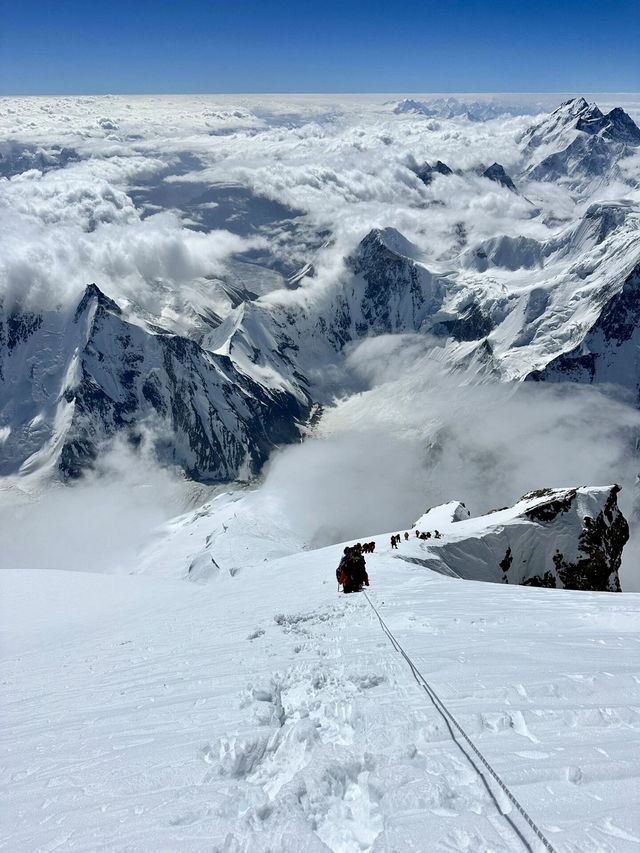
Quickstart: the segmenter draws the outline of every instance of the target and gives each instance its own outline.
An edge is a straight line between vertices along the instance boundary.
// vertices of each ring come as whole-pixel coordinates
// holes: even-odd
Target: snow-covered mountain
[[[100,443],[120,430],[134,436],[150,422],[159,433],[159,457],[183,468],[190,476],[206,480],[245,479],[258,471],[273,447],[296,439],[314,401],[325,403],[341,390],[345,345],[371,336],[411,332],[432,335],[453,369],[475,362],[483,373],[510,378],[618,384],[638,397],[640,367],[636,355],[640,216],[634,205],[609,203],[590,206],[581,221],[545,243],[528,237],[498,237],[462,252],[462,272],[435,272],[422,261],[420,250],[392,228],[371,230],[347,260],[344,272],[319,295],[303,288],[294,298],[242,301],[216,325],[202,321],[198,342],[128,316],[95,286],[89,286],[74,313],[14,313],[3,318],[0,355],[3,423],[11,430],[2,445],[3,473],[26,472],[57,460],[64,475],[74,475],[93,460]]]
[[[209,258],[188,264],[178,286],[169,279],[194,247],[163,235],[150,251],[143,236],[154,216],[141,219],[121,188],[100,198],[116,198],[118,210],[97,223],[81,190],[66,195],[83,230],[76,264],[100,247],[93,269],[103,276],[76,298],[43,310],[14,288],[0,312],[0,472],[15,475],[57,469],[68,478],[89,467],[106,440],[121,433],[134,443],[151,431],[159,458],[204,481],[245,480],[258,473],[274,448],[299,439],[314,404],[328,405],[359,388],[346,367],[350,351],[363,339],[400,334],[420,335],[445,372],[463,371],[465,381],[568,381],[619,387],[639,398],[637,289],[640,258],[640,207],[632,188],[634,172],[617,169],[639,147],[640,131],[622,108],[603,111],[579,98],[565,103],[517,139],[517,126],[502,158],[483,140],[482,157],[463,159],[437,149],[420,121],[415,150],[408,153],[383,133],[384,168],[367,161],[369,187],[356,203],[347,177],[314,176],[298,197],[270,193],[282,210],[297,210],[295,219],[271,221],[238,259],[214,276]],[[57,181],[76,181],[82,169],[98,168],[93,160],[63,161],[49,161],[4,181],[3,190],[30,229],[44,199],[59,198]],[[180,156],[174,165],[161,164],[161,191],[189,199],[184,215],[194,215],[192,198],[210,198],[206,191],[193,191],[201,173],[183,174],[197,159]],[[312,219],[314,191],[336,185],[355,219],[336,224]],[[113,234],[133,227],[135,253],[132,262],[111,264]],[[565,178],[580,177],[579,187],[565,186],[559,208],[539,179],[553,177],[552,159]],[[71,226],[56,207],[33,240],[53,230],[62,242]],[[6,281],[23,283],[27,258],[8,267]],[[138,298],[131,283],[121,290],[118,275],[132,276],[132,266],[145,298]],[[384,106],[384,121],[412,128],[408,105],[401,121]],[[157,163],[128,165],[139,182]],[[180,295],[181,315],[164,301],[173,286]],[[4,147],[6,152],[39,150],[33,140]],[[254,145],[254,136],[234,138],[219,145]],[[288,280],[268,266],[269,251],[278,271],[291,264]],[[70,144],[50,143],[50,152],[76,151]],[[470,132],[465,122],[452,125],[457,133]],[[170,246],[161,265],[152,256]],[[103,169],[114,169],[113,158],[104,158]],[[62,264],[53,246],[50,264]],[[202,233],[183,228],[189,240]],[[220,200],[202,203],[217,210]],[[590,166],[602,154],[601,169]]]
[[[474,122],[481,122],[509,115],[529,115],[536,112],[535,105],[531,106],[500,101],[462,100],[452,96],[426,100],[418,100],[414,98],[405,98],[395,104],[394,113],[399,115],[410,114],[448,119],[460,116]]]
[[[76,477],[94,460],[106,441],[120,431],[136,442],[145,426],[153,429],[158,457],[165,462],[179,466],[190,476],[202,480],[248,479],[258,471],[275,445],[296,439],[299,424],[308,414],[309,403],[302,392],[296,396],[279,384],[260,383],[237,369],[227,356],[207,351],[191,340],[125,317],[121,308],[95,285],[89,285],[75,310],[43,313],[12,312],[0,317],[0,375],[3,423],[10,425],[3,441],[0,472],[27,474],[41,467],[57,466],[65,477]]]
[[[0,117],[9,129],[0,146],[0,675],[6,693],[0,739],[4,846],[13,853],[66,850],[276,853],[534,852],[542,843],[566,853],[632,853],[640,844],[638,670],[640,665],[637,458],[640,429],[640,155],[637,99],[568,102],[543,119],[538,95],[519,105],[473,95],[389,103],[385,98],[218,96],[0,99]],[[373,541],[366,595],[338,593],[335,574],[344,546]]]
[[[542,122],[529,128],[521,139],[523,154],[529,163],[527,170],[529,177],[536,180],[556,180],[562,178],[572,179],[577,182],[619,174],[617,168],[619,160],[633,152],[640,144],[640,129],[624,110],[616,107],[604,115],[595,103],[590,104],[583,98],[576,98],[563,104]]]

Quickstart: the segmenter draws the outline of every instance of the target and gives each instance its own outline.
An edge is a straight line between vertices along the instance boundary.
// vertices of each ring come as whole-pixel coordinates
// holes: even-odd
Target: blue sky
[[[110,0],[63,0],[59,3],[19,1],[4,5],[0,27],[0,92],[7,94],[234,92],[487,92],[491,91],[628,92],[640,90],[640,0],[589,3],[570,0],[483,3],[476,0],[444,0],[440,2],[292,0],[254,2],[250,0],[175,0]]]

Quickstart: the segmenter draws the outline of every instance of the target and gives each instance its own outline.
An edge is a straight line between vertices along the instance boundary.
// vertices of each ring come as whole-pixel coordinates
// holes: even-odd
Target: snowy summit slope
[[[6,695],[2,745],[3,847],[13,853],[40,853],[54,849],[110,851],[324,851],[538,851],[540,843],[490,779],[488,787],[384,633],[365,597],[337,594],[333,575],[342,547],[334,546],[224,571],[205,585],[159,578],[28,571],[2,572],[2,678]],[[557,851],[566,853],[631,853],[640,845],[640,714],[637,703],[640,663],[640,597],[484,584],[444,577],[405,560],[406,543],[391,553],[385,535],[368,561],[371,600],[409,656]],[[183,551],[194,546],[187,525],[182,534]]]

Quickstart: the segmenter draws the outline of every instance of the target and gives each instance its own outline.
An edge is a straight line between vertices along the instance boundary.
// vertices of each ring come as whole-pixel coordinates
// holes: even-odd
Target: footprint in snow
[[[251,641],[256,639],[264,635],[266,630],[262,629],[257,629],[254,631],[249,635],[248,634],[247,640]]]

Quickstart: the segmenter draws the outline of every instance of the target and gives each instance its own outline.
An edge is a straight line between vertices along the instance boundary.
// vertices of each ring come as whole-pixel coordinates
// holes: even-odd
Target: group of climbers
[[[416,537],[421,540],[427,540],[432,538],[432,534],[429,532],[421,532],[416,529],[415,532]],[[442,534],[436,529],[433,535],[433,538],[438,539],[442,538]]]
[[[391,535],[391,548],[396,550],[402,539],[400,534]],[[431,532],[421,532],[416,529],[415,532],[416,538],[423,540],[431,539],[432,536]],[[442,538],[442,534],[436,529],[433,534],[433,538],[437,539]],[[405,540],[408,541],[410,537],[409,533],[405,531],[403,535]]]
[[[364,586],[369,586],[369,582],[364,555],[374,553],[376,544],[374,540],[367,543],[358,543],[353,546],[345,547],[340,563],[336,571],[336,576],[338,583],[338,588],[342,587],[344,593],[360,592]],[[397,549],[401,539],[401,534],[393,534],[390,540],[392,549]],[[431,532],[421,532],[416,529],[415,534],[417,539],[426,540],[432,537]],[[433,534],[433,538],[438,539],[442,538],[442,534],[436,529]],[[404,536],[405,542],[409,540],[409,533],[405,531]]]
[[[369,580],[366,568],[365,560],[363,554],[363,546],[360,542],[353,546],[349,546],[345,547],[342,559],[336,571],[336,575],[339,587],[342,586],[344,593],[349,593],[361,591],[364,586],[369,586]],[[367,543],[367,549],[373,544],[374,548],[376,543]],[[369,554],[374,549],[366,550]]]

